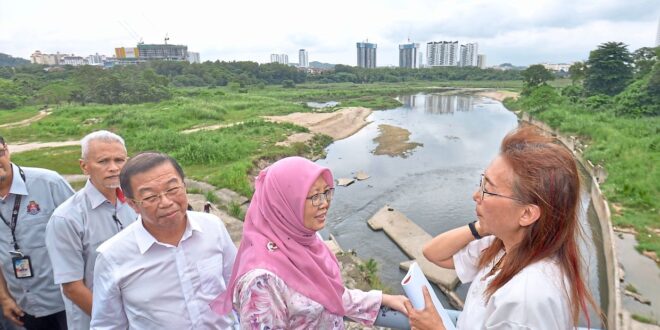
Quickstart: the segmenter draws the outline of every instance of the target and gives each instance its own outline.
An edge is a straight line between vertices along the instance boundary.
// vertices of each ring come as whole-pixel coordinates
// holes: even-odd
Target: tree
[[[636,79],[644,76],[650,72],[657,59],[657,52],[660,52],[660,47],[653,48],[647,47],[642,47],[644,48],[637,49],[632,55],[634,66],[634,72]]]
[[[608,42],[600,45],[596,50],[591,51],[587,65],[585,80],[585,90],[589,95],[602,94],[613,96],[624,90],[631,79],[633,75],[631,55],[627,49],[627,45],[620,42]]]
[[[569,67],[569,74],[572,81],[574,85],[583,80],[584,80],[586,72],[586,65],[583,61],[579,61],[574,63]]]
[[[542,65],[538,64],[537,65],[533,65],[522,71],[523,85],[523,94],[528,95],[535,88],[542,85],[546,85],[546,82],[554,79],[553,74]]]

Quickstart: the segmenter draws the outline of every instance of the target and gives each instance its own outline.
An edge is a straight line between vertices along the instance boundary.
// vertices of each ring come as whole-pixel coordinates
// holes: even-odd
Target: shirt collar
[[[27,196],[28,194],[27,186],[24,180],[22,179],[18,166],[12,163],[11,165],[12,167],[12,176],[13,174],[12,184],[9,191],[10,194],[20,195],[24,195]]]
[[[141,215],[139,215],[137,220],[136,237],[137,243],[141,254],[144,254],[149,248],[155,244],[160,244],[146,229],[143,224]],[[193,235],[193,231],[202,232],[200,224],[192,217],[187,212],[187,222],[186,227],[179,244],[189,238]]]
[[[92,180],[88,179],[85,186],[84,187],[84,193],[89,199],[91,203],[92,208],[95,209],[107,201],[107,199],[95,186],[91,181]]]

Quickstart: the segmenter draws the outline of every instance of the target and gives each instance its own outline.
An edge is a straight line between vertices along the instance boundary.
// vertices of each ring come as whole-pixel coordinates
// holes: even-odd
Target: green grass
[[[80,147],[74,146],[69,147],[49,148],[29,151],[13,154],[11,154],[11,161],[21,166],[32,167],[41,167],[53,170],[63,175],[70,174],[82,174],[78,160],[80,157]]]
[[[0,125],[21,121],[37,115],[40,109],[36,106],[26,106],[17,109],[11,110],[0,110]]]
[[[631,317],[636,321],[648,324],[657,324],[656,320],[652,318],[637,314],[632,314]]]
[[[638,233],[638,250],[648,250],[660,255],[660,238],[651,230],[660,228],[660,168],[660,117],[629,118],[616,116],[610,111],[606,109],[599,112],[594,112],[564,100],[557,104],[548,104],[545,111],[533,115],[566,135],[575,135],[588,146],[583,156],[595,164],[601,164],[608,172],[607,180],[600,186],[610,205],[613,225],[626,227],[634,227]],[[519,102],[507,101],[507,108],[519,109],[524,101]],[[615,213],[612,203],[622,206],[622,213]]]
[[[310,142],[294,144],[288,147],[274,146],[295,132],[307,132],[306,128],[284,123],[279,124],[262,121],[261,116],[315,111],[304,104],[310,101],[340,101],[342,106],[362,106],[378,109],[386,109],[401,106],[394,98],[402,94],[441,91],[454,87],[481,87],[518,89],[522,85],[517,81],[502,81],[454,82],[423,82],[363,84],[342,83],[336,84],[304,84],[291,88],[272,86],[249,88],[245,94],[228,88],[177,88],[172,99],[156,103],[107,105],[91,104],[84,106],[74,104],[58,106],[51,115],[26,127],[3,129],[2,134],[10,143],[77,140],[89,132],[106,128],[124,137],[130,156],[142,151],[155,150],[170,154],[181,163],[190,178],[211,183],[219,188],[228,188],[248,197],[253,191],[248,177],[259,159],[273,160],[292,155],[312,157],[323,156],[324,148],[333,141],[328,136],[316,135]],[[78,165],[79,147],[68,147],[36,150],[12,155],[17,164],[49,168],[64,174],[80,174]],[[15,121],[33,116],[38,110],[33,106],[0,112],[0,120]],[[185,134],[180,132],[191,128],[216,124],[237,124],[223,129]]]

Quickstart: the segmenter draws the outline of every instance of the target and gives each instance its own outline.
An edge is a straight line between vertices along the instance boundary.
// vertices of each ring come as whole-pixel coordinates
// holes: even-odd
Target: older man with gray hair
[[[61,285],[67,318],[68,328],[79,330],[89,329],[92,306],[93,277],[95,261],[97,254],[96,249],[104,242],[136,219],[137,215],[127,203],[120,187],[119,173],[128,159],[124,141],[120,136],[108,131],[102,130],[88,134],[81,141],[82,156],[79,162],[83,173],[89,176],[86,186],[63,203],[55,210],[47,226],[46,233],[46,243],[52,264],[55,284]]]

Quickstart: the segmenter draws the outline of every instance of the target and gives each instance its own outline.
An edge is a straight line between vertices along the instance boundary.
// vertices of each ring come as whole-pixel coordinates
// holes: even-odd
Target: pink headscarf
[[[315,231],[305,228],[303,224],[304,209],[308,192],[318,177],[322,176],[328,186],[333,187],[334,183],[330,170],[301,157],[288,157],[280,160],[261,171],[255,182],[255,191],[244,222],[243,236],[227,290],[221,294],[211,303],[211,307],[215,312],[224,315],[232,309],[232,297],[238,280],[246,273],[257,268],[265,269],[277,275],[291,288],[324,306],[328,311],[343,317],[345,313],[342,301],[344,288],[337,260],[335,256],[317,236]],[[271,241],[278,248],[269,250],[268,246]]]

